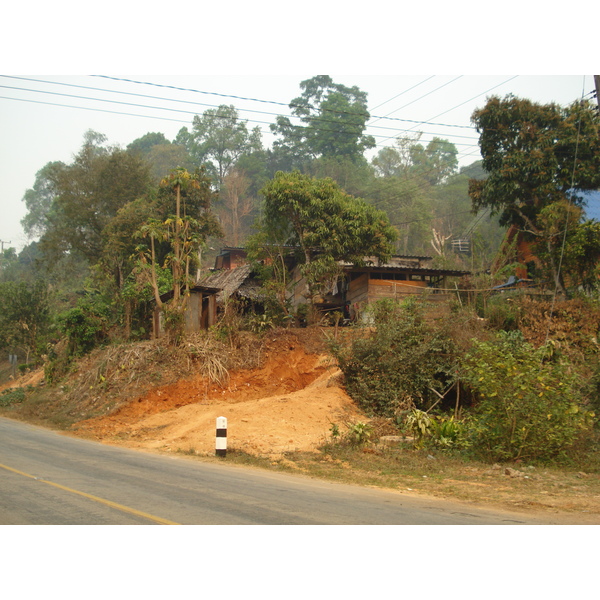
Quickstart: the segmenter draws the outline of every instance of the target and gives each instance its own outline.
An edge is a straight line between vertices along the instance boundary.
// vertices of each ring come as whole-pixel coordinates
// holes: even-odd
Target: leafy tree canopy
[[[49,320],[48,285],[40,279],[32,283],[11,281],[0,283],[0,347],[9,348],[13,350],[19,349],[25,352],[28,360],[30,353],[36,352],[40,337],[48,326]]]
[[[229,170],[241,156],[262,150],[260,130],[257,126],[252,131],[248,131],[247,122],[239,120],[238,112],[233,105],[222,105],[215,109],[207,109],[201,117],[197,115],[193,118],[192,132],[183,127],[176,138],[176,142],[185,145],[194,162],[198,166],[205,165],[209,173],[220,187],[223,179]]]
[[[136,237],[149,239],[149,249],[142,253],[142,261],[150,266],[150,277],[156,303],[164,312],[167,330],[172,340],[176,341],[183,330],[184,311],[187,301],[187,293],[192,282],[193,269],[198,266],[199,251],[208,236],[222,236],[221,227],[210,210],[210,204],[214,194],[210,186],[210,179],[199,169],[193,175],[181,167],[173,171],[161,181],[158,196],[161,207],[169,211],[166,219],[150,218],[135,233]],[[159,272],[168,265],[172,269],[173,297],[167,305],[162,301],[159,280]],[[162,263],[157,252],[157,243],[166,242],[171,250]]]
[[[455,173],[458,165],[457,156],[458,152],[455,145],[447,140],[435,137],[425,146],[418,144],[413,145],[410,150],[412,163],[414,167],[414,172],[419,175],[426,181],[433,185],[439,184]]]
[[[551,203],[567,198],[567,192],[572,188],[583,190],[597,189],[600,185],[600,143],[599,132],[600,118],[595,107],[588,102],[577,102],[565,108],[555,104],[543,105],[509,95],[504,98],[490,97],[484,108],[474,111],[472,118],[479,134],[483,169],[490,175],[484,180],[471,180],[469,192],[474,208],[487,207],[500,214],[502,225],[515,224],[522,228],[535,229],[538,212]],[[574,196],[575,203],[582,202]]]
[[[48,163],[41,169],[36,174],[35,182],[32,189],[27,189],[22,200],[25,204],[28,212],[21,221],[21,225],[28,236],[33,237],[41,235],[45,230],[47,226],[47,216],[51,209],[57,194],[56,182],[60,172],[65,168],[65,164],[59,161]]]
[[[600,185],[600,117],[595,107],[588,102],[576,102],[567,107],[551,104],[543,105],[509,95],[504,98],[491,97],[485,107],[474,112],[472,119],[480,135],[480,146],[483,159],[482,166],[489,175],[483,180],[471,179],[469,185],[469,193],[474,209],[489,207],[493,214],[499,214],[501,225],[514,225],[534,238],[541,246],[537,255],[546,262],[545,267],[561,295],[566,295],[564,278],[561,271],[560,248],[567,239],[559,233],[569,228],[571,208],[579,208],[585,200],[572,191],[597,189]],[[577,218],[571,225],[571,234],[579,225]]]
[[[90,142],[89,136],[72,164],[53,170],[52,182],[54,198],[42,224],[45,230],[40,241],[46,256],[58,258],[67,252],[77,252],[93,264],[101,256],[103,241],[102,232],[121,207],[146,193],[151,182],[147,164],[139,157],[117,148],[107,149]]]
[[[358,265],[363,264],[366,256],[374,256],[385,262],[391,256],[397,232],[390,224],[385,213],[368,204],[364,200],[350,196],[331,179],[315,179],[296,171],[291,173],[278,172],[275,176],[262,190],[265,199],[264,208],[264,227],[275,240],[281,240],[281,232],[285,234],[285,243],[300,248],[303,273],[306,277],[312,294],[319,293],[319,288],[339,272],[337,261],[344,260]]]
[[[145,156],[155,145],[164,145],[170,143],[164,135],[163,133],[157,132],[150,132],[135,140],[127,145],[127,150],[133,153],[138,153]]]
[[[157,184],[167,172],[180,166],[189,170],[194,170],[192,159],[184,145],[170,142],[163,133],[157,132],[150,132],[130,143],[127,147],[128,152],[139,156],[149,163],[152,176]]]
[[[367,94],[356,86],[350,87],[335,83],[328,75],[319,75],[300,83],[302,94],[291,102],[289,107],[294,117],[300,120],[301,125],[296,125],[289,117],[279,116],[270,129],[280,138],[273,143],[273,149],[278,156],[282,167],[287,169],[300,167],[318,157],[348,157],[355,161],[363,157],[365,151],[375,146],[375,138],[364,134],[370,115],[367,109]]]
[[[378,176],[386,178],[395,177],[401,177],[434,185],[441,183],[456,172],[458,163],[457,158],[458,152],[454,144],[447,140],[435,137],[425,146],[418,142],[422,134],[419,133],[412,137],[397,138],[394,147],[385,147],[373,158],[372,163]]]

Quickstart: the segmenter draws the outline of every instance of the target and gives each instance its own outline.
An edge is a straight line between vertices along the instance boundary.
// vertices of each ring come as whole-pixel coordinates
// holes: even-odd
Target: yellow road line
[[[7,470],[12,472],[47,484],[57,488],[86,498],[124,512],[132,514],[155,522],[160,524],[173,525],[180,525],[178,523],[149,514],[96,496],[58,484],[48,480],[38,478],[34,476],[2,464],[0,464],[0,468]]]

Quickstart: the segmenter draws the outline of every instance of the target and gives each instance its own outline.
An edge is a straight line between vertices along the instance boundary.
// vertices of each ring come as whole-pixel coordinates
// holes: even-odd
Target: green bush
[[[453,377],[455,349],[453,342],[443,329],[435,329],[425,323],[422,306],[412,299],[404,302],[388,301],[378,301],[372,307],[375,330],[370,336],[355,340],[349,348],[336,340],[331,341],[330,348],[345,376],[345,387],[351,397],[370,415],[390,417],[414,407],[425,408],[438,399],[433,390],[444,390]]]
[[[101,343],[106,340],[108,334],[109,320],[109,308],[103,305],[86,299],[78,302],[77,306],[61,314],[58,318],[59,327],[68,338],[70,355],[80,356],[85,354]]]
[[[373,432],[373,428],[370,424],[361,422],[349,424],[345,437],[345,438],[351,446],[365,446],[369,441]]]
[[[467,442],[465,438],[466,429],[464,423],[455,419],[453,416],[433,416],[414,408],[405,418],[405,424],[414,437],[416,447],[429,446],[441,449],[457,449],[467,447]]]
[[[8,406],[15,403],[19,403],[24,401],[25,397],[25,390],[22,388],[15,388],[4,390],[0,395],[0,406]]]
[[[452,417],[438,417],[432,420],[431,429],[431,436],[435,446],[443,449],[450,448],[454,449],[467,447],[468,443],[466,439],[466,428],[464,423]]]
[[[520,313],[519,306],[515,303],[513,299],[498,295],[489,299],[485,311],[485,315],[491,327],[498,330],[511,331],[518,329],[520,317]]]
[[[490,342],[474,342],[474,348],[464,359],[462,366],[462,380],[476,397],[477,402],[472,413],[469,436],[473,453],[490,460],[512,460],[519,459],[544,461],[566,455],[584,431],[590,429],[595,415],[582,407],[582,381],[568,364],[548,359],[549,354],[544,346],[537,350],[524,341],[520,332],[500,333],[496,341]]]

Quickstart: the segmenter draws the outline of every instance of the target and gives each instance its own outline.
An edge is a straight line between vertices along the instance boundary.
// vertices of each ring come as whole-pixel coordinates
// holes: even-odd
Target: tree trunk
[[[557,294],[563,298],[566,298],[567,293],[564,284],[563,279],[552,252],[552,246],[551,241],[549,238],[547,241],[547,248],[549,257],[556,290]]]
[[[174,247],[173,280],[173,300],[176,304],[180,295],[181,276],[180,253],[180,200],[181,184],[176,184],[176,211],[175,232]]]
[[[163,306],[163,302],[160,298],[160,294],[159,287],[157,281],[156,270],[155,249],[154,242],[154,238],[151,234],[150,238],[151,246],[151,282],[157,307],[162,310]]]

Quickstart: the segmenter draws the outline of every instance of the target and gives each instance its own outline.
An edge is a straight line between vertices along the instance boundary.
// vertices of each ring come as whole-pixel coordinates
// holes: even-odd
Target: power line
[[[118,81],[122,81],[142,85],[161,87],[183,91],[217,96],[256,102],[267,103],[283,106],[290,108],[297,108],[301,106],[292,103],[286,104],[279,102],[254,98],[223,94],[203,91],[191,88],[184,88],[173,86],[148,82],[137,81],[102,75],[91,75],[94,77],[102,77]],[[345,111],[323,108],[322,110],[326,112],[333,112],[337,114],[345,114],[353,116],[363,116],[375,119],[382,119],[414,123],[425,123],[427,122],[386,116],[377,116],[366,113]],[[438,123],[428,123],[435,126],[453,127],[473,129],[471,126],[457,125]],[[288,117],[299,118],[295,114]]]
[[[142,94],[124,91],[125,90],[115,90],[62,82],[49,81],[30,78],[12,76],[0,75],[0,77],[23,80],[32,82],[90,90],[145,98],[171,102],[187,104],[212,108],[218,108],[218,105],[195,102],[187,100]],[[262,111],[244,108],[243,111],[274,116],[279,115],[277,113]],[[40,91],[38,90],[28,90],[31,91]]]
[[[448,113],[465,104],[474,100],[480,96],[486,94],[496,88],[502,86],[518,77],[519,76],[513,76],[505,81],[490,88],[484,92],[481,93],[443,112],[436,115],[429,120],[431,120]]]
[[[111,90],[73,84],[5,75],[0,75],[1,77],[31,81],[53,85],[60,85],[110,93],[123,94],[155,99],[217,108],[217,105],[213,105],[170,98],[151,96],[118,90]],[[207,92],[191,88],[184,88],[148,82],[144,82],[121,78],[98,75],[94,75],[94,77],[101,77],[113,80],[177,90],[238,99],[256,102],[269,103],[284,106],[293,107],[296,106],[292,104],[286,105],[283,103],[274,101],[233,95],[222,94],[215,92]],[[432,119],[438,117],[433,117],[426,121],[422,121],[392,117],[386,116],[379,117],[375,116],[370,116],[371,119],[381,120],[382,119],[439,127],[462,128],[474,130],[474,127],[470,125],[460,125],[445,123],[431,123]],[[472,100],[513,79],[518,76],[514,76],[509,79],[446,111],[437,116],[447,113]],[[321,109],[325,112],[333,112],[339,114],[346,114],[354,116],[367,116],[367,113],[360,113],[327,109]],[[258,111],[246,108],[237,109],[243,112],[252,112],[275,116],[281,116],[277,113]],[[462,76],[460,76],[427,93],[409,104],[410,104],[446,86]],[[399,94],[401,95],[435,76],[433,76]],[[397,131],[412,131],[414,127],[409,130],[398,129]],[[396,112],[409,105],[404,106],[392,112]],[[288,115],[292,118],[300,118],[295,115]],[[437,135],[431,132],[425,132],[429,135]],[[259,123],[266,123],[263,121],[251,121]],[[367,128],[376,126],[369,124]],[[460,136],[450,134],[455,138]]]
[[[100,88],[94,88],[87,86],[83,86],[61,82],[50,82],[37,79],[7,76],[1,76],[11,78],[58,85],[65,85],[71,87],[75,87],[97,91],[130,95],[155,99],[163,101],[182,102],[188,104],[207,106],[215,106],[202,103],[192,102],[178,99],[166,98],[136,94],[119,90],[107,90]],[[32,90],[25,88],[21,88],[6,86],[0,86],[12,89],[57,95],[94,101],[107,102],[142,108],[149,108],[155,110],[165,110],[187,114],[196,114],[188,111],[158,106],[151,106],[134,103],[121,102],[112,100],[67,94],[62,94],[41,90]],[[81,106],[73,106],[61,104],[38,102],[38,103],[71,108],[104,112],[129,116],[136,116],[144,118],[152,118],[177,122],[188,123],[178,119],[168,119],[161,117],[103,110]],[[224,94],[219,94],[211,92],[202,92],[198,90],[191,90],[184,88],[175,88],[175,86],[167,86],[160,84],[153,84],[142,82],[133,82],[135,83],[144,84],[189,91],[194,91],[199,93],[210,94],[225,96]],[[484,94],[516,77],[515,76],[489,89],[468,100],[461,103],[445,112],[449,112],[477,97]],[[350,135],[357,135],[356,131],[344,131],[322,127],[317,127],[318,130]],[[422,98],[446,86],[460,78],[458,77],[421,96]],[[270,101],[247,98],[239,96],[227,96],[261,102],[270,102],[276,104],[283,104]],[[431,119],[427,122],[421,121],[412,121],[420,124],[441,125],[452,127],[456,127],[448,124],[436,124],[430,123]],[[455,142],[454,145],[477,148],[477,144],[471,144]],[[452,134],[448,137],[477,140],[477,138],[471,138],[467,136],[460,136],[456,134]],[[37,102],[32,100],[2,97],[2,98],[32,102]],[[382,136],[374,135],[372,137],[384,138],[383,142],[390,138],[390,136]],[[251,111],[248,109],[242,109],[251,112],[258,112],[264,114],[276,114],[262,111]],[[472,152],[468,153],[462,153],[462,156],[469,156],[475,153],[476,149]],[[412,130],[396,129],[395,132],[406,132]],[[294,126],[297,130],[306,129],[304,126]],[[263,121],[250,121],[255,123],[268,124]],[[376,147],[387,147],[380,143],[376,143]],[[381,129],[393,129],[390,127],[385,127],[377,126]],[[320,118],[319,122],[332,122]],[[425,132],[429,135],[437,135],[432,132]],[[408,121],[410,120],[396,119],[394,120]],[[220,117],[217,113],[214,117]],[[133,80],[122,80],[131,82]],[[458,127],[467,127],[465,126],[455,126]],[[354,115],[356,113],[349,113]],[[337,126],[338,123],[334,122]]]
[[[101,88],[64,83],[65,82],[54,82],[30,78],[7,76],[2,76],[11,78],[31,81],[40,83],[44,83],[57,85],[61,85],[111,93],[124,94],[128,95],[154,99],[171,102],[181,102],[187,104],[206,106],[217,108],[216,106],[203,103],[193,102],[178,99],[158,97],[159,96],[151,96],[118,90],[108,90]],[[153,85],[157,87],[165,87],[170,89],[174,89],[188,91],[193,91],[199,93],[214,95],[218,95],[267,103],[282,104],[277,102],[239,96],[233,96],[221,94],[217,94],[216,92],[205,92],[188,88],[180,88],[173,86],[168,86],[161,84],[154,84],[146,82],[140,82],[128,79],[110,78],[144,85]],[[415,123],[420,124],[428,124],[432,126],[437,126],[465,128],[474,129],[474,128],[470,126],[454,125],[442,123],[431,123],[431,118],[428,122],[403,119],[393,119],[395,120]],[[169,110],[175,112],[181,112],[185,114],[195,114],[188,111],[178,111],[175,109],[163,107],[150,106],[131,103],[122,103],[127,105],[160,110]],[[334,130],[322,127],[316,128],[322,131],[335,131],[340,134],[353,135],[357,135],[357,132],[353,131],[346,131]],[[64,95],[83,99],[117,103],[116,101],[78,96]],[[477,140],[477,138],[468,136],[461,136],[457,134],[450,134],[450,137],[454,139],[460,139],[458,138]],[[422,96],[420,97],[422,98],[444,87],[459,78],[455,78],[455,79],[442,85]],[[398,133],[411,131],[415,129],[415,127],[408,129],[396,129],[389,127],[384,128]],[[244,108],[242,112],[253,112],[263,114],[274,115],[277,113],[270,113],[263,111],[257,111]],[[396,136],[383,136],[375,134],[370,134],[376,138],[383,138],[384,142]],[[429,136],[444,135],[446,134],[439,134],[429,131],[422,132]],[[474,144],[466,144],[459,142],[455,142],[455,145],[460,145],[470,147],[476,146]],[[248,120],[253,123],[258,123],[263,125],[270,124],[264,121]],[[39,90],[26,90],[41,93],[50,93],[60,95],[55,92],[46,92]],[[320,118],[318,122],[323,123],[332,122]],[[412,89],[431,78],[431,77],[423,81],[409,89]],[[386,147],[382,144],[376,142],[376,147]],[[137,116],[130,113],[114,113],[117,114],[126,114],[130,116]],[[299,132],[304,126],[292,126],[297,128]],[[366,128],[373,127],[381,128],[381,126],[375,126],[371,124]],[[375,119],[379,120],[387,117],[378,117]],[[454,107],[445,112],[449,112],[455,108]],[[356,113],[347,113],[355,116],[356,116]],[[290,115],[294,118],[299,118],[294,115]],[[462,105],[470,100],[468,100],[460,104]],[[478,95],[481,95],[491,90],[489,90]],[[25,89],[23,88],[12,88],[15,89]],[[339,122],[334,122],[337,126]],[[262,133],[267,133],[263,129]],[[103,111],[107,113],[111,111]],[[100,76],[108,78],[107,76]],[[360,135],[364,135],[361,132]],[[171,119],[173,121],[177,120]]]
[[[85,100],[89,100],[114,104],[121,104],[127,106],[131,106],[139,108],[147,108],[157,110],[161,110],[193,115],[196,116],[198,112],[189,111],[185,110],[159,106],[153,106],[114,100],[99,98],[94,98],[83,96],[54,92],[46,90],[34,90],[32,89],[0,85],[0,88],[45,94]],[[264,124],[270,124],[269,122],[261,121],[251,121],[254,122]]]
[[[428,122],[442,115],[452,111],[461,106],[470,102],[483,95],[488,93],[494,89],[503,85],[518,77],[519,76],[514,76],[502,82],[471,98],[433,117],[426,122]],[[406,131],[411,131],[415,129],[414,127]],[[455,135],[451,137],[456,137]]]
[[[94,108],[79,106],[75,106],[63,104],[37,101],[30,99],[19,99],[0,96],[0,98],[5,99],[21,101],[61,107],[78,109],[101,112],[120,115],[156,119],[165,120],[173,122],[188,123],[188,121],[163,117],[144,115]],[[422,181],[422,176],[435,169],[430,169],[416,176],[408,178],[406,181]],[[474,152],[469,153],[460,153],[456,156],[471,156]],[[423,189],[427,188],[430,185],[426,182],[418,188]],[[461,144],[469,147],[474,146],[471,144]],[[373,204],[377,205],[380,204],[384,201],[381,201]],[[394,185],[391,181],[390,186]]]
[[[164,117],[122,112],[81,106],[76,106],[56,103],[46,102],[30,99],[8,97],[4,96],[0,96],[0,99],[10,100],[44,105],[61,107],[65,108],[85,110],[93,112],[98,112],[128,116],[162,120],[184,123],[189,123],[189,120],[173,119]]]
[[[142,85],[152,86],[169,89],[204,94],[241,100],[273,104],[287,107],[289,105],[285,103],[268,100],[231,95],[214,92],[208,92],[190,88],[184,88],[163,84],[159,84],[109,76],[103,75],[92,75],[92,77],[96,77]]]
[[[436,76],[435,75],[429,77],[415,85],[414,85],[386,101],[374,107],[369,110],[375,110],[380,107],[388,103],[389,102],[394,100],[415,88],[425,83]],[[376,121],[382,119],[382,117],[376,117]]]
[[[21,77],[14,76],[0,75],[0,77],[68,87],[132,96],[171,102],[175,102],[213,108],[220,108],[216,105],[189,101],[178,99],[134,93],[121,90],[113,90],[88,86]],[[85,96],[77,96],[41,90],[36,90],[6,86],[0,86],[5,88],[42,93],[61,95],[83,99],[117,103],[116,101],[96,98],[92,98]],[[472,126],[455,125],[440,123],[428,123],[421,121],[395,118],[390,120],[421,124],[428,124],[433,126],[474,129]],[[253,109],[244,108],[235,110],[275,116],[282,116],[277,113],[253,110]],[[335,111],[328,109],[322,109],[326,112],[333,112],[339,114],[347,114],[353,116],[365,116],[367,114],[344,111]],[[175,110],[162,107],[147,107],[149,106],[130,103],[122,103],[136,106],[169,110]],[[187,90],[184,88],[174,88],[186,91],[194,91],[205,94],[215,94],[212,92],[204,92],[197,90]],[[320,122],[330,122],[338,124],[338,121],[329,121],[320,119]],[[253,99],[254,101],[261,102],[269,102],[269,101]],[[265,124],[265,121],[250,121],[253,122]],[[288,115],[292,118],[301,118],[295,115]],[[376,117],[377,121],[388,117]],[[242,98],[238,96],[230,96],[234,98]],[[373,127],[372,123],[366,127]],[[253,100],[248,98],[243,98],[246,100]],[[179,111],[184,113],[189,111]],[[150,85],[159,85],[157,84],[147,84]],[[394,130],[390,127],[386,128]],[[397,131],[404,131],[400,129]]]
[[[169,108],[144,105],[133,103],[126,103],[110,100],[71,95],[72,94],[60,94],[56,92],[50,92],[42,90],[32,90],[25,88],[19,88],[7,86],[0,86],[1,87],[5,87],[11,89],[16,89],[22,91],[29,91],[41,93],[49,93],[55,95],[63,95],[69,97],[74,97],[79,99],[94,100],[119,104],[124,104],[129,106],[133,106],[161,110],[169,110],[175,112],[181,112],[185,114],[196,114],[189,111],[180,110]],[[135,116],[147,118],[154,118],[179,122],[188,123],[185,121],[174,119],[165,119],[161,117],[157,117],[145,115],[138,115],[131,113],[127,113],[112,111],[106,111],[99,109],[93,109],[88,107],[76,106],[52,103],[41,103],[51,105],[60,106],[68,108],[79,108],[87,110],[97,110],[100,112],[106,112],[114,114],[119,114],[129,116]],[[455,142],[454,146],[459,145],[470,147],[476,147],[476,144],[466,144],[458,142]],[[338,130],[336,131],[341,134],[345,133],[349,135],[355,135],[357,132],[346,132]],[[324,131],[332,131],[337,132],[333,129],[320,127],[319,130]],[[465,154],[463,155],[468,156],[472,155],[476,151],[473,152]],[[87,87],[85,86],[74,86],[71,84],[66,84],[73,87]],[[452,137],[467,137],[465,136],[459,136],[453,135]],[[254,122],[265,124],[265,122],[255,121]],[[432,132],[428,132],[429,135],[436,135]],[[23,101],[36,102],[32,100],[25,100]],[[383,144],[377,144],[375,145],[381,147]],[[219,117],[221,115],[216,114],[215,117]],[[479,95],[487,93],[488,90]],[[6,98],[11,99],[15,100],[15,98]],[[381,136],[372,136],[375,137],[383,137]],[[387,136],[384,140],[389,139]],[[496,87],[503,84],[498,84]],[[301,125],[297,128],[300,129]],[[139,94],[133,94],[139,96]],[[477,138],[471,138],[475,140]]]
[[[0,88],[66,97],[70,98],[108,103],[157,110],[167,111],[197,116],[196,112],[173,108],[147,105],[93,97],[70,94],[12,86],[4,86],[0,85]],[[155,118],[185,123],[190,122],[176,119],[167,119],[146,115],[139,115],[114,111],[110,111],[81,106],[77,106],[46,102],[42,102],[29,99],[15,98],[3,96],[1,98],[5,99],[37,103],[68,108],[81,109],[130,116],[137,116],[145,118]],[[356,131],[346,131],[334,128],[320,127],[314,127],[314,129],[321,131],[327,131],[337,133],[343,135],[357,135]],[[270,122],[247,119],[247,122],[265,125],[270,125]],[[392,137],[385,135],[370,134],[374,137],[384,138],[384,141]],[[320,119],[319,123],[333,123],[337,125],[339,122]],[[298,126],[293,125],[292,127],[298,130],[307,129],[307,126],[300,125]],[[453,137],[477,140],[468,136],[451,135]],[[214,118],[228,117],[226,115],[219,115],[218,113],[210,116]],[[456,145],[472,146],[475,144],[462,144],[456,141]],[[398,132],[407,131],[402,129],[394,129]],[[432,132],[427,132],[428,135],[437,135]]]

